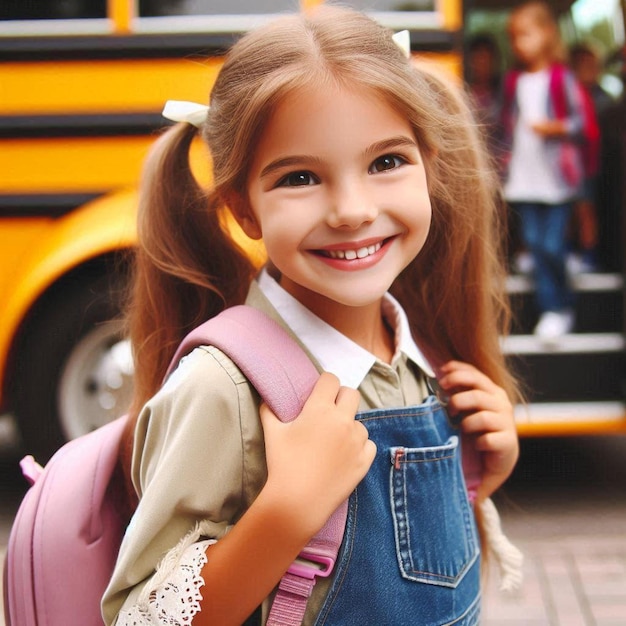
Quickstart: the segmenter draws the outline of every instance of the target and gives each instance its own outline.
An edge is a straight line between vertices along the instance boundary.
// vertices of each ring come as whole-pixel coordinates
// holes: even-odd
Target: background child
[[[478,34],[467,43],[467,65],[466,80],[472,97],[477,119],[483,126],[483,130],[486,134],[488,149],[494,154],[496,149],[497,130],[499,123],[501,88],[501,61],[497,42],[489,34]]]
[[[311,625],[320,615],[328,623],[479,623],[479,542],[461,471],[458,442],[461,430],[480,452],[485,475],[477,497],[480,503],[510,475],[518,453],[510,396],[515,390],[498,345],[506,316],[492,179],[467,109],[459,95],[440,80],[412,66],[384,28],[359,13],[327,7],[306,15],[285,17],[244,36],[230,51],[214,86],[207,118],[197,122],[211,150],[215,188],[201,191],[189,171],[188,148],[198,129],[191,123],[179,123],[159,139],[147,165],[140,214],[140,240],[130,321],[137,362],[136,415],[132,478],[140,500],[123,542],[114,574],[102,605],[106,624],[241,624],[249,618],[266,622],[276,584],[307,542],[351,493],[346,536],[333,577],[316,582],[303,621]],[[187,356],[160,391],[160,380],[181,336],[201,321],[243,300],[274,318],[305,347],[323,374],[298,419],[283,425],[267,410],[235,364],[210,345]],[[263,238],[270,262],[257,279],[248,260],[223,230],[223,207],[231,211],[250,238]],[[435,371],[451,415],[464,417],[460,432],[426,387]]]
[[[583,128],[580,89],[571,73],[561,62],[562,50],[557,24],[548,5],[542,2],[529,2],[521,5],[512,12],[509,23],[509,35],[513,52],[520,68],[505,76],[503,115],[505,141],[510,147],[504,190],[505,198],[519,215],[522,238],[526,247],[533,257],[537,307],[541,316],[534,332],[547,341],[553,341],[572,330],[574,324],[573,299],[567,284],[565,269],[567,230],[573,203],[579,192],[583,177],[583,166],[580,148],[578,144]]]

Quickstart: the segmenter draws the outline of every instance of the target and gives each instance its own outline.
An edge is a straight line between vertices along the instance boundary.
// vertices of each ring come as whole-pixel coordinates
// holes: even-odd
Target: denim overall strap
[[[439,626],[446,624],[473,626],[479,623],[480,603],[480,547],[472,508],[468,498],[461,464],[460,433],[449,421],[446,412],[435,398],[431,397],[419,407],[367,411],[357,415],[378,447],[376,457],[369,472],[350,497],[346,529],[332,585],[315,624],[351,626],[361,624]]]

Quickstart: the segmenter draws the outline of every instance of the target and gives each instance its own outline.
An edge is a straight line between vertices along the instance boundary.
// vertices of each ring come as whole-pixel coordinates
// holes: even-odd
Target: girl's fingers
[[[490,411],[497,412],[506,410],[507,406],[500,397],[479,389],[471,389],[450,395],[448,402],[448,409],[452,414],[461,413],[471,413],[481,411]]]
[[[340,387],[336,397],[336,405],[344,409],[349,413],[356,414],[360,403],[360,393],[354,389],[346,387]]]
[[[474,388],[481,389],[485,391],[493,392],[498,388],[489,377],[471,366],[460,367],[445,371],[443,376],[440,378],[439,383],[441,387],[447,390],[458,388]],[[467,364],[460,364],[464,366]]]
[[[508,458],[509,454],[504,451],[508,451],[514,438],[514,435],[508,431],[497,431],[493,432],[488,432],[475,438],[475,446],[478,451],[487,453],[492,452],[500,453],[502,450],[502,458]]]
[[[363,450],[364,462],[368,470],[375,458],[377,451],[377,447],[374,441],[368,438],[365,444]]]
[[[309,397],[306,403],[319,401],[322,402],[335,402],[340,389],[339,379],[334,375],[328,372],[322,372],[318,380],[317,380]]]
[[[343,411],[355,413],[358,408],[360,400],[360,395],[357,390],[340,386],[340,381],[334,374],[327,372],[323,372],[314,387],[305,405],[323,405],[321,406],[335,405]]]
[[[488,411],[481,411],[468,416],[462,420],[462,429],[465,434],[473,434],[500,431],[503,427],[502,418],[499,414]]]
[[[480,371],[472,365],[468,363],[461,361],[451,360],[446,363],[439,368],[440,373],[443,374],[449,373],[453,371],[459,370],[463,370]]]

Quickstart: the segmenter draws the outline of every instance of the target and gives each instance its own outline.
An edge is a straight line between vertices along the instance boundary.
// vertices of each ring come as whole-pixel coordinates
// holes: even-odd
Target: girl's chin
[[[333,304],[353,308],[365,307],[378,303],[389,289],[394,279],[384,276],[375,277],[371,275],[359,277],[356,273],[346,273],[343,280],[336,277],[324,276],[313,277],[301,276],[296,280],[283,274],[280,283],[283,288],[295,298],[310,309],[314,309],[320,306],[327,307]]]
[[[325,301],[327,305],[331,303],[337,306],[353,308],[361,308],[370,306],[379,303],[389,288],[371,289],[371,287],[365,291],[357,291],[352,288],[349,290],[315,290],[309,289],[309,299],[314,300]]]

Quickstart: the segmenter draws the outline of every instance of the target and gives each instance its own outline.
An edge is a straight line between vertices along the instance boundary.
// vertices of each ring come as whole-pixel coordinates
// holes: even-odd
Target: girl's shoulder
[[[190,463],[194,451],[199,447],[204,455],[214,443],[221,449],[212,451],[211,457],[239,453],[247,440],[257,440],[261,435],[261,426],[258,414],[259,400],[255,390],[231,359],[218,349],[210,346],[197,348],[183,359],[162,387],[146,404],[140,413],[135,430],[135,445],[133,455],[133,482],[143,490],[163,458],[186,458]]]
[[[212,393],[222,391],[227,393],[229,389],[248,382],[246,378],[230,357],[216,347],[207,345],[195,348],[192,352],[182,358],[176,368],[165,382],[160,392],[167,394],[183,391],[191,391],[196,392],[199,386]]]
[[[212,346],[203,346],[195,349],[188,355],[182,358],[178,366],[157,393],[149,400],[140,414],[137,427],[137,434],[149,430],[160,430],[164,433],[190,429],[204,431],[218,421],[223,424],[230,421],[236,424],[242,423],[242,413],[246,420],[256,420],[258,401],[253,387],[232,360],[220,350]]]

